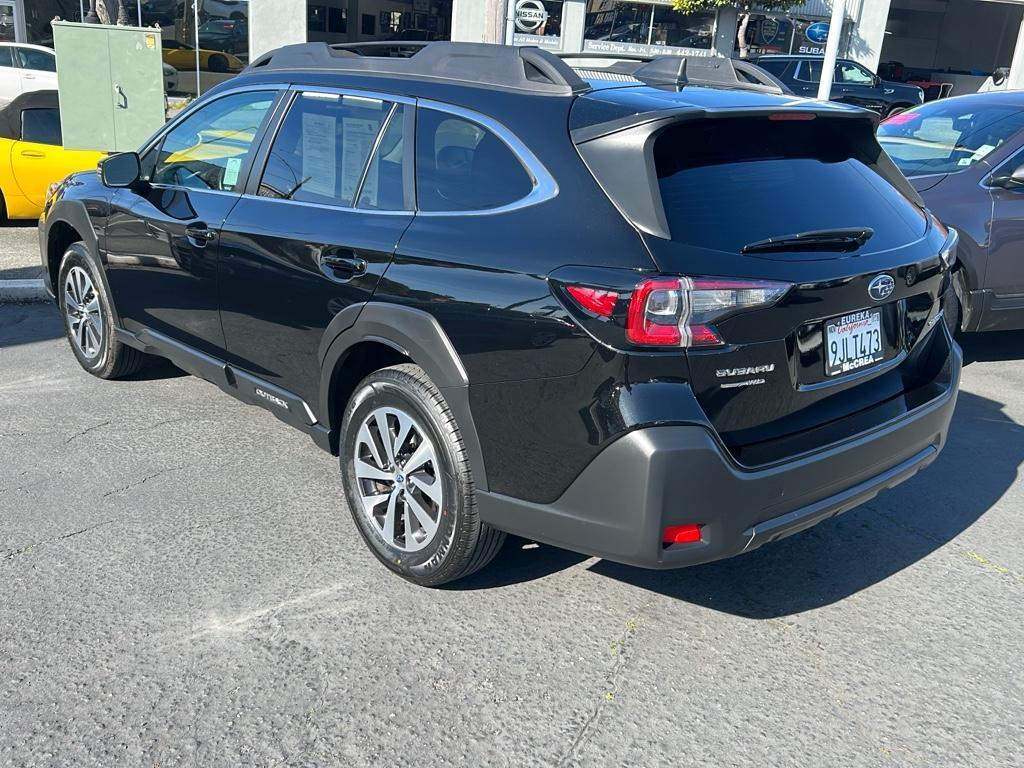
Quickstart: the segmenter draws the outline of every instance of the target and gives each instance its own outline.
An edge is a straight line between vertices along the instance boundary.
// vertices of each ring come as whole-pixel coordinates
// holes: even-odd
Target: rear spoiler
[[[655,123],[658,127],[683,120],[752,117],[762,117],[775,114],[812,115],[819,117],[869,121],[873,132],[879,123],[880,115],[872,111],[852,108],[831,102],[819,102],[807,99],[796,99],[777,104],[742,107],[709,108],[685,105],[675,108],[628,114],[608,121],[576,127],[570,126],[570,136],[577,145],[612,134]]]
[[[781,104],[739,108],[702,108],[690,106],[632,115],[572,130],[571,136],[583,161],[615,206],[638,230],[662,239],[672,239],[662,201],[654,155],[654,142],[664,129],[680,122],[692,120],[779,116],[783,120],[823,119],[847,121],[857,126],[866,159],[875,165],[882,176],[923,210],[923,200],[874,138],[879,116],[871,112],[805,100],[797,100]]]

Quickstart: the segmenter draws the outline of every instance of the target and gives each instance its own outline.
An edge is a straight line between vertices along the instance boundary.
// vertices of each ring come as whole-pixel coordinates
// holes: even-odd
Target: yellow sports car
[[[164,38],[162,44],[162,53],[163,61],[180,71],[195,71],[196,61],[196,48],[172,39]],[[245,66],[241,59],[231,53],[215,50],[199,49],[199,64],[200,70],[221,73],[241,71]]]
[[[22,94],[0,110],[0,215],[10,219],[34,219],[41,215],[48,187],[76,171],[94,169],[106,153],[91,151],[65,150],[62,145],[57,91],[36,91]]]

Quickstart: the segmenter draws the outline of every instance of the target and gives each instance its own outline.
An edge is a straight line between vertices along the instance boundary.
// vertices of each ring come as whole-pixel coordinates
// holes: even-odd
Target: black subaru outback
[[[111,156],[97,172],[72,175],[49,197],[40,227],[41,255],[75,355],[87,371],[102,378],[126,376],[157,354],[309,434],[318,446],[338,455],[349,508],[370,549],[388,567],[418,584],[435,585],[467,575],[490,561],[508,533],[652,569],[685,566],[746,552],[856,506],[928,465],[943,446],[956,396],[961,356],[940,318],[957,236],[932,217],[874,140],[876,115],[850,107],[783,97],[724,60],[702,66],[677,59],[577,65],[534,48],[430,43],[410,57],[368,55],[320,44],[286,47],[256,60],[241,76],[211,91],[134,153]]]

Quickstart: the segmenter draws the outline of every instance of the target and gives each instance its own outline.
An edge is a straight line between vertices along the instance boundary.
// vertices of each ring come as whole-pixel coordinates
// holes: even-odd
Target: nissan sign
[[[526,34],[534,34],[544,26],[548,19],[548,14],[540,0],[517,0],[515,7],[515,25],[518,30]]]

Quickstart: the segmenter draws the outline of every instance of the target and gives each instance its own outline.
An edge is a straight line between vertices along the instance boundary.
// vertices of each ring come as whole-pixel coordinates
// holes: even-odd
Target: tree
[[[759,11],[773,12],[786,11],[797,5],[802,4],[805,0],[762,0],[755,2],[744,0],[673,0],[673,9],[686,13],[692,13],[734,7],[739,10],[737,36],[737,40],[741,58],[748,58],[748,47],[746,35],[751,13],[755,6]]]

